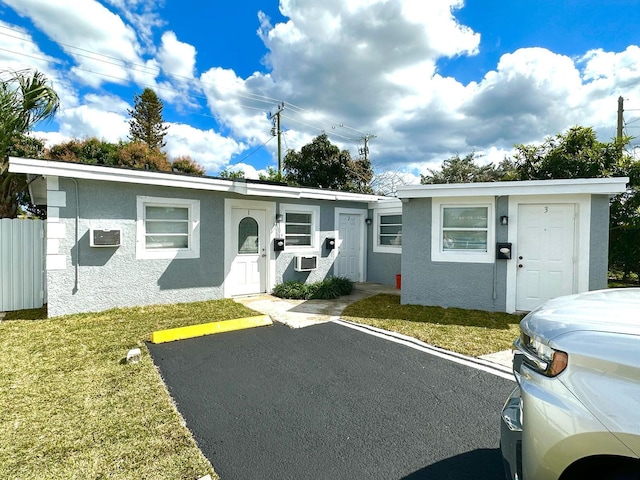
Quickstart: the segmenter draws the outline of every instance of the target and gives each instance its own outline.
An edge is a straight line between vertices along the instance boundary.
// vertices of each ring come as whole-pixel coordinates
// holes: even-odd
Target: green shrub
[[[354,287],[354,283],[346,277],[331,277],[330,281],[331,280],[335,286],[340,295],[350,295],[352,292]]]
[[[314,299],[334,299],[340,297],[339,291],[334,282],[330,278],[314,284],[314,290],[311,294],[309,298]]]
[[[334,299],[344,295],[348,295],[352,293],[353,289],[353,282],[345,277],[331,277],[322,281],[309,284],[305,284],[298,281],[287,281],[275,286],[272,293],[275,296],[280,298],[295,299]]]
[[[298,281],[286,281],[286,282],[276,285],[273,290],[273,295],[280,298],[297,299],[308,299],[308,294],[309,286],[306,285]]]

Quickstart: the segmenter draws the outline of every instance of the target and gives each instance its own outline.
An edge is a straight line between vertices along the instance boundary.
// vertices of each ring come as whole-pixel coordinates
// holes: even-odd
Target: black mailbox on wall
[[[496,246],[496,259],[504,259],[508,260],[511,259],[512,245],[511,243],[497,243]]]
[[[326,238],[325,241],[325,248],[328,250],[333,250],[335,247],[335,238]]]
[[[281,238],[275,238],[274,241],[274,251],[283,251],[285,247],[285,240]]]

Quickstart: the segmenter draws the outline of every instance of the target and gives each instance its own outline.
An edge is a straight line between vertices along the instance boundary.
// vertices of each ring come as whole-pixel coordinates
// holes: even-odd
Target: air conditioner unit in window
[[[300,272],[307,271],[311,271],[317,269],[318,255],[306,256],[299,255],[295,257],[295,270]]]
[[[98,229],[90,228],[90,247],[117,247],[121,245],[121,229]]]

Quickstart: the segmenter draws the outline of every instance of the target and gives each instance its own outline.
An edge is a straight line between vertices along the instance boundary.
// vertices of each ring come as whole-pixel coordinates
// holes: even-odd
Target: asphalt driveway
[[[497,479],[503,475],[498,447],[500,407],[514,385],[512,381],[333,323],[328,323],[302,329],[293,329],[278,325],[149,346],[153,358],[197,442],[223,480],[250,479]]]

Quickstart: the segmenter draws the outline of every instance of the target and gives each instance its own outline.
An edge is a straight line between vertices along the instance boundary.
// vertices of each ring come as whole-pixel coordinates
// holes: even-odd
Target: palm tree
[[[59,108],[59,98],[57,94],[49,84],[45,75],[36,70],[0,71],[0,218],[12,218],[17,215],[19,206],[27,191],[28,183],[25,176],[8,172],[8,157],[17,141],[32,129],[36,123],[53,117]]]

